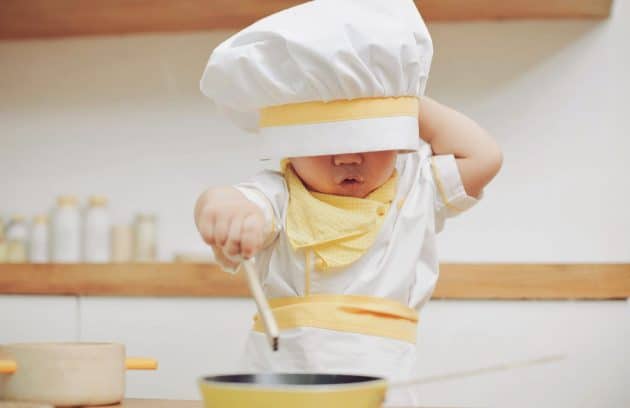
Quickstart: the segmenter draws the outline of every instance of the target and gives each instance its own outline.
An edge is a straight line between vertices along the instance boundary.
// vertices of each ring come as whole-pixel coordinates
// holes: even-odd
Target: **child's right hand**
[[[195,220],[197,228],[205,242],[213,247],[215,255],[223,264],[233,268],[239,263],[239,258],[250,258],[263,248],[265,221],[263,211],[255,204],[246,198],[243,194],[233,187],[224,187],[207,190],[198,200],[195,209]]]

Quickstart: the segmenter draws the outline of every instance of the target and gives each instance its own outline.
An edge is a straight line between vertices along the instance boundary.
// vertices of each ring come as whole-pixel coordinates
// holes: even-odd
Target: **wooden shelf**
[[[2,0],[0,7],[0,39],[34,38],[88,35],[111,35],[135,33],[192,31],[224,29],[239,29],[265,16],[280,10],[304,2],[295,0],[190,0],[184,1],[162,0]],[[416,0],[426,21],[459,21],[517,19],[544,19],[605,18],[610,15],[612,0]]]
[[[240,297],[249,296],[247,285],[242,274],[234,276],[224,272],[217,265],[176,263],[157,263],[153,264],[45,264],[39,265],[19,264],[0,264],[0,294],[29,294],[107,296],[133,296]],[[442,264],[440,280],[432,297],[447,299],[617,299],[630,297],[630,264]]]

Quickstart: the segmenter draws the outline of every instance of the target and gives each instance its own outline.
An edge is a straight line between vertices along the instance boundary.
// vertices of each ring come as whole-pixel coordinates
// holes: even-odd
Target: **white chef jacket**
[[[424,142],[418,151],[398,155],[396,166],[399,176],[397,192],[379,232],[371,248],[356,261],[347,267],[322,271],[311,266],[309,294],[335,294],[372,296],[394,300],[418,311],[430,298],[438,279],[439,271],[435,234],[442,229],[445,219],[472,207],[478,200],[466,195],[454,157],[450,155],[432,156],[430,146]],[[279,351],[272,352],[264,333],[252,331],[247,341],[244,368],[251,371],[340,373],[380,376],[392,380],[402,380],[416,377],[416,345],[405,341],[377,336],[310,327],[281,330]],[[305,296],[305,253],[293,250],[285,231],[289,193],[283,176],[280,172],[264,171],[250,181],[234,186],[262,208],[273,232],[269,245],[256,256],[256,264],[261,276],[267,298]],[[401,404],[416,403],[411,390],[399,390],[388,394],[388,403]]]

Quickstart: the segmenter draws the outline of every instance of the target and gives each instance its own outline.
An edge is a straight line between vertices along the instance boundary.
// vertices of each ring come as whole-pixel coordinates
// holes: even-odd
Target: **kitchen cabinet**
[[[127,371],[127,398],[153,398],[186,399],[198,397],[197,380],[201,376],[238,371],[241,356],[246,338],[252,324],[252,318],[256,311],[255,303],[251,299],[201,298],[95,297],[81,297],[81,341],[105,341],[125,344],[128,356],[157,358],[159,366],[156,371]]]
[[[54,341],[76,341],[78,336],[77,299],[73,296],[36,296],[4,295],[0,294],[0,344],[19,342]]]
[[[545,407],[630,407],[630,394],[627,385],[630,374],[627,349],[630,342],[630,301],[445,301],[430,301],[421,314],[418,334],[419,376],[437,375],[499,364],[532,360],[547,356],[561,356],[561,359],[547,364],[540,364],[476,376],[426,384],[419,389],[422,404],[427,406],[472,407],[488,406],[518,408]]]
[[[499,364],[531,360],[552,355],[564,357],[557,361],[500,372],[423,385],[420,391],[422,406],[506,406],[520,408],[539,406],[630,406],[630,394],[626,385],[630,370],[625,358],[630,340],[630,302],[625,300],[607,301],[519,301],[433,300],[422,311],[418,329],[419,377],[434,376]],[[154,357],[160,361],[158,371],[133,371],[127,373],[127,398],[195,399],[200,397],[196,382],[200,376],[238,371],[238,364],[255,309],[253,300],[240,298],[102,297],[0,296],[0,342],[62,340],[117,341],[125,344],[129,355]],[[143,408],[147,406],[159,408],[195,408],[194,402],[128,400],[123,404],[123,408]],[[80,317],[78,324],[74,324],[73,316]],[[606,373],[596,377],[591,373]]]

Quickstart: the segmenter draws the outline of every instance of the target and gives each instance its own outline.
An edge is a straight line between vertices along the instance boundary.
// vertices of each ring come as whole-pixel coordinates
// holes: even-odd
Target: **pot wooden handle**
[[[126,358],[125,365],[128,370],[156,370],[158,366],[157,360],[149,358]]]
[[[0,374],[12,374],[16,372],[17,370],[17,364],[15,361],[9,360],[0,360]]]

